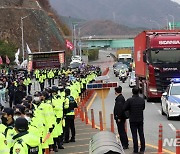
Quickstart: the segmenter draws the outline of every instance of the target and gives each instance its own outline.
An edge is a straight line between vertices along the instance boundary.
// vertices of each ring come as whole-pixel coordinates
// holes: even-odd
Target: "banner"
[[[0,65],[4,63],[3,62],[1,55],[0,58]]]
[[[71,50],[75,49],[74,48],[74,45],[68,40],[66,40],[66,47]]]
[[[6,64],[10,64],[10,61],[7,55],[6,56]]]

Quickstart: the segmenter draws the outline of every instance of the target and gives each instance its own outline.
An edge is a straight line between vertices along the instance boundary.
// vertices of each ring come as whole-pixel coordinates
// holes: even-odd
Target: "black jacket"
[[[123,108],[125,103],[125,99],[123,95],[121,94],[117,96],[115,100],[114,113],[114,118],[115,120],[122,119],[120,120],[125,119],[127,118],[124,117],[124,113]]]
[[[144,118],[143,113],[144,108],[145,110],[145,102],[143,98],[142,98],[138,95],[133,95],[131,98],[127,99],[126,104],[125,102],[124,110],[127,111],[128,109],[129,113],[129,121],[132,122],[143,122]]]

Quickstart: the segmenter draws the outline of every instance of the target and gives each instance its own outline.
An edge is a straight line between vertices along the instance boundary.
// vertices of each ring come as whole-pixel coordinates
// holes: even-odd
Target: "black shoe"
[[[125,149],[129,149],[129,147],[127,146],[123,146],[124,151]]]
[[[61,145],[57,147],[59,148],[57,149],[63,149],[65,148]]]
[[[56,148],[53,149],[54,152],[58,152],[58,149]]]
[[[65,140],[64,143],[69,143],[69,140]]]
[[[71,139],[70,142],[75,142],[75,139]]]

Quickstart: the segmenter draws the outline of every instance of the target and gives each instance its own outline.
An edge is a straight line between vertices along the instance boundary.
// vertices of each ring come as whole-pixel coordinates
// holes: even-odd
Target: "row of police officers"
[[[52,86],[54,87],[44,89],[40,92],[35,92],[33,98],[30,96],[25,96],[20,104],[15,105],[14,109],[10,108],[3,108],[1,113],[0,136],[0,153],[5,154],[11,153],[12,154],[39,154],[43,153],[47,149],[51,149],[56,152],[60,149],[63,149],[63,143],[75,142],[75,126],[74,121],[75,115],[74,110],[78,105],[78,101],[82,93],[84,92],[86,84],[93,81],[97,74],[96,69],[91,67],[75,72],[69,72],[68,75],[63,76],[67,82],[63,85],[60,82],[60,86]],[[70,135],[70,129],[71,131],[71,138]]]

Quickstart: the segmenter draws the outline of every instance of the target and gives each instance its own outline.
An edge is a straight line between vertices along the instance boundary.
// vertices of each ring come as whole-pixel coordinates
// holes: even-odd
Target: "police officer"
[[[12,154],[18,154],[16,153],[23,154],[42,154],[42,152],[40,138],[28,132],[28,122],[25,118],[21,117],[17,119],[16,118],[15,125],[15,129],[17,133],[17,135],[13,136],[13,140],[15,141],[13,145],[10,150]]]
[[[0,124],[0,153],[5,154],[9,154],[9,148],[8,148],[6,139],[4,133],[4,131],[6,127],[2,124]],[[1,111],[0,114],[0,119],[3,113]]]
[[[53,86],[52,89],[52,103],[54,111],[56,118],[57,125],[55,127],[55,131],[57,128],[58,134],[58,138],[55,138],[54,143],[58,145],[58,149],[64,149],[63,145],[62,147],[63,143],[63,113],[64,107],[63,109],[64,105],[64,99],[58,94],[59,88],[55,86]]]
[[[14,130],[14,117],[13,119],[14,114],[14,110],[10,108],[5,108],[2,110],[3,114],[1,118],[2,122],[3,125],[6,126],[3,133],[4,133],[5,136],[7,141],[7,144],[9,148],[11,147],[13,142],[12,139],[12,138],[16,133]]]
[[[65,112],[65,143],[69,143],[69,141],[71,142],[75,142],[75,126],[74,121],[75,117],[74,108],[78,107],[77,106],[77,105],[76,101],[75,101],[73,96],[70,95],[71,93],[70,89],[65,89],[65,106],[64,104]],[[69,129],[71,130],[71,134],[72,136],[70,140],[69,139]]]

